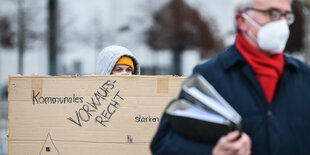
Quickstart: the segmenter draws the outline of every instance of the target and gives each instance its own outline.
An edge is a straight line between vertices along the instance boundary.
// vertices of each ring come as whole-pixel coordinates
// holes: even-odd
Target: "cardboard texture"
[[[97,76],[58,76],[54,77],[50,76],[9,76],[9,94],[8,98],[9,102],[8,131],[8,151],[10,155],[29,154],[33,155],[54,154],[58,155],[79,154],[83,155],[86,154],[139,154],[143,155],[150,154],[149,146],[157,128],[162,114],[165,108],[172,99],[177,97],[180,91],[181,84],[185,79],[184,77],[162,76]]]

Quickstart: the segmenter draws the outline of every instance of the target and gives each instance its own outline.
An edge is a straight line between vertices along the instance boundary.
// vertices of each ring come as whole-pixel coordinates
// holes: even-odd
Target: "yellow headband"
[[[115,65],[127,65],[131,67],[133,74],[134,72],[134,66],[132,58],[128,56],[122,56],[117,62]]]

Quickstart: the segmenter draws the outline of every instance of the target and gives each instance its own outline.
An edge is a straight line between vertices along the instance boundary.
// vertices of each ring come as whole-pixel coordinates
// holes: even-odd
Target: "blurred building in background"
[[[57,0],[57,28],[55,34],[57,34],[57,48],[51,49],[57,51],[56,58],[56,75],[77,74],[93,74],[95,70],[96,57],[103,47],[113,44],[116,44],[124,46],[130,49],[137,57],[141,64],[142,74],[175,74],[187,76],[191,74],[192,67],[204,59],[214,55],[221,51],[220,46],[225,47],[233,43],[234,39],[233,6],[234,1],[228,0],[209,1],[201,0],[159,0],[155,1],[135,0],[128,1],[124,0],[92,0],[88,1],[78,0],[71,0],[61,1]],[[49,74],[49,68],[50,56],[48,52],[49,46],[49,32],[48,34],[50,16],[48,11],[50,2],[55,0],[44,0],[40,1],[32,0],[0,0],[0,25],[4,25],[0,30],[5,36],[0,47],[0,86],[5,85],[8,75],[21,73],[27,75],[37,73],[45,75]],[[149,30],[156,24],[156,13],[158,14],[173,1],[180,2],[184,2],[180,12],[174,11],[176,13],[169,17],[169,13],[164,13],[157,17],[164,16],[173,19],[177,19],[171,29],[165,26],[158,32],[164,32],[156,39],[163,42],[155,42],[157,46],[152,46],[149,40],[156,40],[155,34],[150,36]],[[309,35],[306,35],[305,25],[308,21],[306,15],[308,11],[305,6],[301,11],[302,27],[295,28],[295,30],[305,30],[296,32],[304,35],[299,38],[304,40],[303,45],[305,45]],[[194,33],[210,35],[209,38],[199,38],[202,40],[195,41]],[[293,50],[301,53],[299,57],[304,60],[305,47],[298,45],[299,49]],[[177,55],[182,63],[178,64],[174,58]],[[169,36],[164,39],[170,32],[174,34],[174,39]],[[176,67],[180,68],[179,74],[173,71]],[[180,21],[190,19],[189,22],[178,24]],[[177,29],[180,24],[180,31],[172,32],[173,28]],[[189,11],[180,17],[185,8]],[[162,44],[172,45],[169,49]],[[297,47],[295,42],[290,47]],[[201,19],[202,21],[193,20],[194,18]],[[176,54],[176,51],[182,51]],[[195,26],[200,24],[203,26]],[[310,2],[303,2],[307,4]]]
[[[142,74],[169,74],[190,75],[192,67],[206,58],[214,55],[221,51],[218,47],[230,45],[234,40],[233,5],[234,1],[228,0],[209,1],[201,0],[184,0],[183,3],[177,3],[182,7],[180,12],[173,10],[170,17],[168,13],[162,13],[157,17],[166,17],[170,20],[175,19],[174,25],[169,28],[164,25],[159,38],[151,34],[149,30],[156,25],[156,14],[163,12],[164,8],[171,10],[169,3],[183,1],[181,0],[159,0],[155,1],[135,0],[128,1],[124,0],[92,0],[88,1],[78,0],[72,0],[60,1],[58,0],[56,13],[57,21],[57,32],[51,34],[57,34],[57,48],[51,49],[57,51],[56,58],[56,75],[73,74],[93,74],[95,70],[96,57],[102,48],[112,44],[116,44],[124,46],[130,49],[137,57],[141,64]],[[57,0],[44,0],[40,1],[32,0],[0,0],[0,32],[1,36],[0,55],[0,86],[7,84],[7,76],[15,74],[25,74],[27,75],[37,73],[45,75],[49,74],[49,68],[50,56],[48,52],[49,48],[49,22],[50,16],[48,11],[50,3]],[[292,38],[290,42],[292,42],[288,48],[293,52],[298,51],[299,59],[306,60],[310,59],[304,56],[307,46],[309,46],[309,29],[309,25],[309,12],[306,6],[309,6],[309,0],[305,0],[303,5],[302,1],[294,1],[300,3],[296,5],[299,22],[293,26],[300,39]],[[205,34],[210,36],[197,41],[194,33],[199,34]],[[180,68],[179,74],[173,71],[176,67]],[[172,32],[174,27],[181,30]],[[173,34],[174,38],[170,39],[169,33]],[[180,59],[180,65],[175,61]],[[172,46],[168,48],[164,43]],[[184,14],[184,9],[189,11]],[[214,40],[208,38],[216,37]],[[179,55],[178,59],[173,58]],[[188,22],[179,22],[188,20]],[[163,41],[159,42],[154,40]]]
[[[7,122],[7,79],[8,75],[22,74],[31,75],[36,73],[44,75],[50,74],[51,53],[54,58],[55,75],[79,74],[81,75],[94,74],[97,54],[106,46],[115,44],[124,46],[131,50],[136,56],[141,65],[142,74],[153,75],[175,74],[186,76],[190,75],[194,66],[206,59],[219,53],[224,48],[233,43],[235,35],[234,26],[233,0],[218,0],[214,1],[198,0],[90,0],[67,0],[63,1],[57,0],[0,0],[0,91],[1,95],[0,106],[0,154],[6,154],[7,150],[6,140]],[[289,53],[294,55],[303,61],[310,62],[310,0],[295,0],[293,9],[296,16],[296,21],[291,27],[291,36],[287,49]]]
[[[123,45],[128,48],[136,55],[142,66],[142,74],[173,74],[173,69],[174,65],[172,52],[168,49],[158,50],[153,50],[147,43],[146,32],[154,23],[153,15],[169,2],[169,0],[159,0],[155,1],[133,0],[129,1],[123,0],[92,0],[88,1],[76,0],[67,0],[65,1],[58,1],[58,18],[57,41],[58,45],[57,64],[57,75],[72,74],[93,74],[95,70],[96,57],[103,47],[113,44]],[[49,74],[48,37],[48,0],[43,1],[29,0],[0,0],[0,21],[6,19],[9,26],[8,31],[12,37],[7,42],[8,46],[0,46],[0,84],[6,83],[8,75],[18,74],[22,69],[22,74],[30,75],[36,73],[45,75]],[[200,0],[186,0],[184,3],[198,12],[199,16],[209,24],[211,32],[222,39],[226,45],[233,42],[233,9],[231,0],[208,1]],[[196,49],[187,49],[182,52],[181,58],[182,62],[180,75],[190,75],[193,66],[201,61],[200,49]],[[20,32],[24,32],[24,43],[21,70],[19,66],[19,44]],[[23,12],[23,31],[21,31],[20,12]]]

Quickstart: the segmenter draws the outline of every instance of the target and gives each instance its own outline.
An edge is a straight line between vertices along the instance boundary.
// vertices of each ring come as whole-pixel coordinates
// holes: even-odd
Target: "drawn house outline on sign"
[[[56,155],[60,155],[60,154],[54,143],[52,138],[51,137],[50,133],[48,133],[45,140],[43,145],[42,147],[39,155],[44,155],[48,153],[50,155],[54,154]]]

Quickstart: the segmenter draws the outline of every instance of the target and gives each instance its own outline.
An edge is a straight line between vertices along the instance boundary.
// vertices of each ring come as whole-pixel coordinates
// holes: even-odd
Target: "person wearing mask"
[[[100,52],[97,58],[96,70],[96,74],[105,75],[139,75],[140,73],[140,66],[137,60],[133,54],[126,48],[121,46],[113,45],[105,48]]]
[[[215,88],[231,105],[242,117],[242,128],[243,132],[240,138],[235,140],[239,134],[236,130],[222,137],[214,144],[205,143],[185,138],[178,134],[172,129],[166,114],[163,115],[158,130],[153,139],[150,147],[153,154],[192,154],[237,155],[266,155],[271,154],[275,155],[310,154],[310,86],[310,68],[305,64],[292,57],[283,54],[284,49],[289,36],[289,25],[294,22],[294,15],[292,11],[290,0],[237,0],[236,5],[235,19],[237,30],[235,43],[219,55],[202,64],[196,66],[193,71],[193,74],[199,73],[212,84]]]

